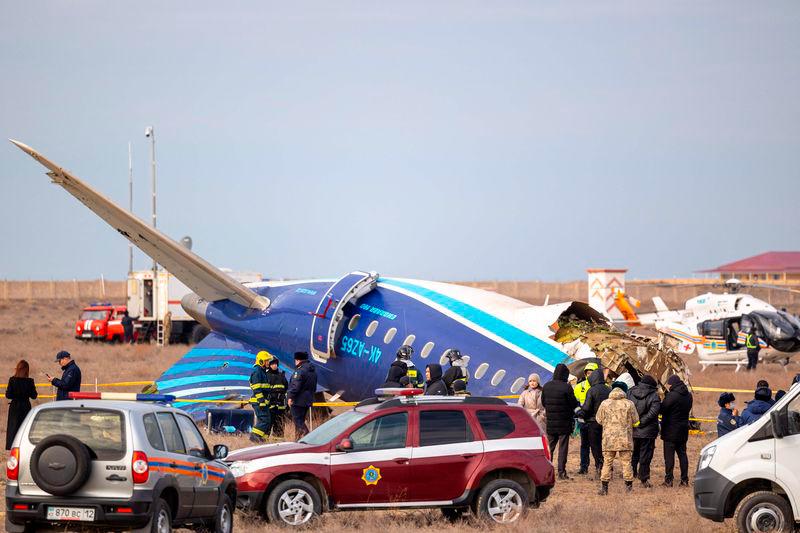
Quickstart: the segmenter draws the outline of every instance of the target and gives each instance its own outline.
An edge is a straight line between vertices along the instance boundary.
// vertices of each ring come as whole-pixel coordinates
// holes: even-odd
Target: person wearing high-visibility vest
[[[267,351],[260,351],[256,356],[256,360],[250,378],[250,385],[252,392],[250,403],[256,415],[256,424],[251,428],[250,440],[254,442],[263,442],[266,438],[270,430],[271,420],[267,396],[271,387],[269,377],[266,371],[267,362],[271,356]]]
[[[590,464],[590,444],[587,424],[585,422],[579,422],[580,447],[580,464],[578,474],[584,475],[588,473],[588,469]],[[578,383],[573,390],[576,398],[581,405],[585,402],[586,396],[590,387],[589,378],[594,371],[599,369],[598,363],[590,362],[584,367],[584,373],[585,379]]]
[[[755,370],[757,365],[760,348],[760,342],[755,327],[746,335],[746,344],[748,361],[747,370]]]

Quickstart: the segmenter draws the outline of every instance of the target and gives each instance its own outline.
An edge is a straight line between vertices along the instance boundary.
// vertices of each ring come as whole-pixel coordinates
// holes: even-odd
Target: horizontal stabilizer
[[[658,313],[664,312],[668,312],[669,310],[662,298],[658,296],[656,296],[652,298],[652,300]]]
[[[58,166],[31,148],[15,140],[10,141],[48,169],[52,181],[66,190],[145,253],[163,266],[171,273],[199,296],[208,301],[228,299],[247,307],[263,309],[269,306],[269,300],[243,285],[186,248],[120,207],[69,172]]]

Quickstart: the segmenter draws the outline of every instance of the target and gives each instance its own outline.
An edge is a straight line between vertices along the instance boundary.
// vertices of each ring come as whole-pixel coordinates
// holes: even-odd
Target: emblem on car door
[[[362,480],[365,482],[365,485],[377,485],[381,478],[380,469],[371,465],[363,470]]]

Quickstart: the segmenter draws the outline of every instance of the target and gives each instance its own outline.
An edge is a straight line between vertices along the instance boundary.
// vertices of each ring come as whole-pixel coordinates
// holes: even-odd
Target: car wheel
[[[271,491],[267,499],[266,508],[268,520],[276,525],[295,527],[305,525],[321,513],[321,499],[316,489],[305,481],[293,479],[281,482]]]
[[[524,488],[514,481],[506,479],[500,479],[489,482],[480,492],[476,502],[476,514],[480,517],[490,519],[494,522],[504,524],[516,523],[527,511],[529,498]]]
[[[52,435],[41,440],[35,447],[31,455],[30,463],[31,475],[37,486],[48,493],[58,496],[66,496],[72,494],[83,486],[89,478],[92,464],[89,449],[80,440],[68,435]]]
[[[771,533],[790,532],[794,530],[794,518],[788,502],[778,494],[768,491],[759,491],[750,494],[739,502],[734,515],[734,520],[740,532],[745,533]]]
[[[218,508],[214,519],[213,532],[216,533],[232,533],[233,529],[233,523],[234,505],[231,499],[228,495],[224,495],[221,504]]]
[[[450,522],[456,522],[463,519],[466,509],[467,508],[442,508],[441,511],[444,518]]]

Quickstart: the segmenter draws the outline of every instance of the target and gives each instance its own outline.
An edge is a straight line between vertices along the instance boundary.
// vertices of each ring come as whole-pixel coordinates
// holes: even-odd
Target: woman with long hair
[[[546,415],[544,406],[542,402],[542,388],[540,384],[540,378],[538,374],[534,373],[529,376],[527,385],[525,389],[521,394],[518,400],[518,404],[525,408],[538,424],[544,432],[546,425]]]
[[[7,399],[11,400],[9,410],[6,439],[6,450],[10,450],[14,439],[18,430],[31,408],[30,400],[37,398],[38,394],[35,387],[34,380],[29,377],[29,363],[23,359],[17,363],[14,376],[10,377],[6,390],[5,395]]]

